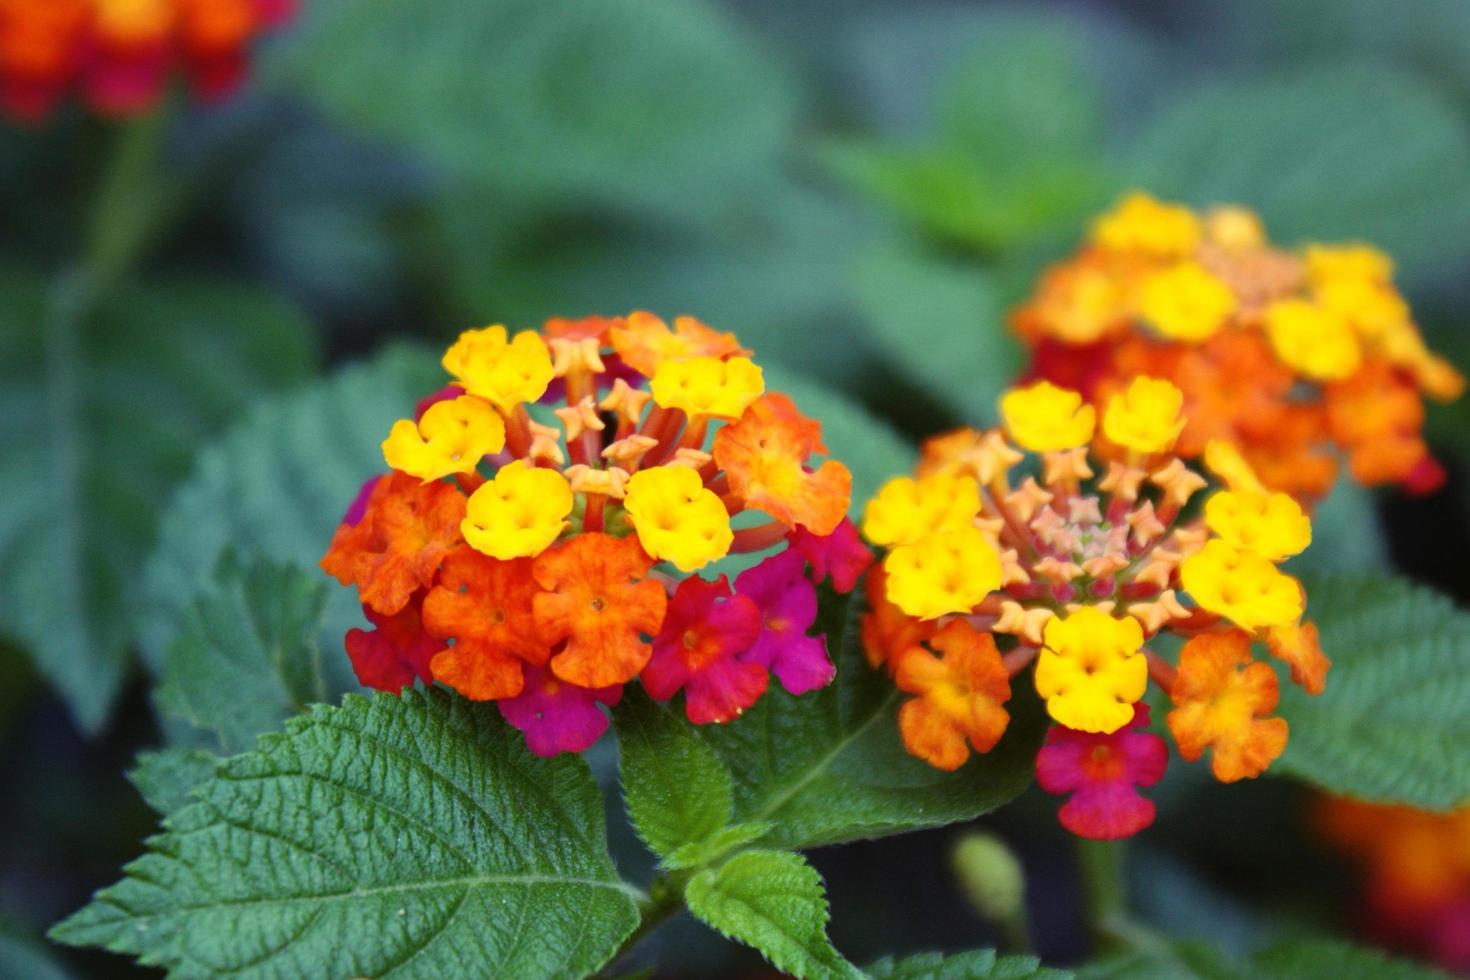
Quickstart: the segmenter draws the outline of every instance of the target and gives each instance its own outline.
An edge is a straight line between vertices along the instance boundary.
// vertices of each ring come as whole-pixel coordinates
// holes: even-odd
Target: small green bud
[[[983,917],[996,923],[1007,924],[1020,920],[1024,915],[1025,883],[1020,863],[1011,850],[998,838],[990,834],[970,833],[961,838],[952,852],[952,866],[969,901]]]

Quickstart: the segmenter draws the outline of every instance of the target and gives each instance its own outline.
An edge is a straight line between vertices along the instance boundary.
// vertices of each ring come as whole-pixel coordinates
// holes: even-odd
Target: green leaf
[[[373,134],[426,153],[455,176],[502,191],[508,204],[533,199],[547,206],[562,206],[575,197],[682,212],[707,211],[736,199],[740,190],[771,169],[794,121],[794,96],[781,72],[713,4],[676,0],[652,4],[631,0],[552,6],[533,0],[421,0],[409,6],[392,0],[319,0],[306,7],[276,56],[277,75]],[[378,85],[385,64],[393,64],[394,86]]]
[[[75,300],[61,284],[49,294],[38,279],[15,274],[0,276],[0,476],[0,572],[0,630],[30,650],[43,674],[65,698],[78,725],[93,733],[104,724],[127,667],[139,598],[138,571],[154,539],[157,505],[188,470],[193,449],[260,392],[298,380],[310,369],[309,326],[298,313],[258,290],[220,282],[178,281],[116,289],[84,324],[66,310]]]
[[[216,774],[221,762],[218,757],[199,749],[169,748],[139,753],[135,767],[127,775],[149,806],[161,815],[166,816],[182,808],[192,800],[192,790]]]
[[[164,710],[202,730],[210,732],[223,754],[234,754],[253,747],[257,735],[272,729],[324,696],[317,637],[328,592],[326,578],[320,573],[261,560],[246,568],[228,551],[217,570],[213,589],[200,595],[185,611],[179,635],[168,648],[156,698]]]
[[[1325,977],[1368,978],[1375,980],[1441,980],[1443,973],[1335,939],[1300,939],[1283,942],[1255,954],[1243,965],[1206,944],[1193,941],[1159,941],[1149,943],[1148,947],[1109,957],[1083,966],[1076,975],[1082,980],[1235,980],[1246,975],[1256,980],[1318,980]]]
[[[677,869],[700,867],[712,864],[733,850],[755,842],[769,833],[774,825],[764,822],[735,824],[721,829],[703,840],[684,845],[671,852],[662,863],[666,868]]]
[[[184,625],[186,610],[229,549],[247,566],[262,559],[314,570],[342,516],[365,480],[386,470],[379,445],[394,420],[411,414],[418,399],[445,383],[434,357],[417,348],[397,348],[306,387],[261,401],[235,427],[200,453],[193,475],[179,489],[160,522],[159,542],[144,574],[143,651],[149,666],[161,671],[167,649]],[[341,643],[346,630],[363,622],[354,590],[329,585],[325,616],[319,636],[327,694],[357,687]]]
[[[731,814],[733,795],[730,775],[713,751],[686,724],[654,703],[640,688],[627,692],[615,712],[620,758],[620,773],[627,809],[635,829],[648,847],[670,867],[669,856],[684,846],[701,844],[726,826]]]
[[[1106,200],[1112,182],[1102,150],[1107,110],[1088,55],[1097,47],[1097,30],[1086,22],[1007,11],[989,11],[969,19],[968,32],[974,36],[938,91],[935,130],[927,143],[915,146],[870,142],[837,144],[825,154],[832,169],[862,190],[905,215],[935,237],[987,252],[1012,247],[1061,228],[1069,228]]]
[[[1406,960],[1389,956],[1377,951],[1334,939],[1289,940],[1255,954],[1252,961],[1252,975],[1267,980],[1312,980],[1324,977],[1371,977],[1375,980],[1435,980],[1446,976],[1438,971]]]
[[[686,886],[685,899],[692,914],[724,935],[757,949],[778,970],[799,977],[858,977],[862,975],[836,952],[826,935],[829,910],[821,877],[800,855],[782,851],[753,850],[740,853],[717,869],[706,869],[693,877]]]
[[[923,255],[916,250],[891,249],[870,254],[861,264],[855,286],[865,326],[876,345],[910,382],[931,392],[967,422],[976,426],[996,419],[996,402],[1001,392],[1018,374],[1021,362],[1019,349],[1006,332],[1004,304],[992,279],[981,269]]]
[[[1368,63],[1348,63],[1329,68],[1302,70],[1245,82],[1220,82],[1177,98],[1144,130],[1131,153],[1130,180],[1153,193],[1199,204],[1233,202],[1259,208],[1275,240],[1364,238],[1388,250],[1407,270],[1449,267],[1470,249],[1470,226],[1459,218],[1470,209],[1470,133],[1457,106],[1411,75]]]
[[[702,726],[699,730],[735,777],[735,820],[773,824],[762,844],[796,849],[915,830],[973,818],[1009,802],[1030,784],[1034,759],[1045,727],[1039,703],[1025,679],[1018,679],[1011,702],[1012,724],[998,747],[953,773],[941,772],[907,753],[898,732],[896,716],[902,698],[889,677],[867,665],[856,631],[857,598],[835,596],[823,587],[817,629],[825,633],[837,667],[836,680],[825,689],[797,697],[773,687],[734,724]]]
[[[1307,580],[1308,616],[1319,624],[1323,650],[1333,661],[1324,693],[1312,698],[1293,685],[1282,685],[1280,713],[1291,725],[1289,745],[1273,771],[1293,774],[1334,792],[1375,801],[1400,803],[1428,809],[1448,809],[1470,798],[1470,717],[1463,707],[1470,702],[1470,616],[1442,595],[1399,579],[1383,577],[1325,577]]]
[[[949,955],[934,953],[917,954],[899,959],[889,957],[869,966],[865,972],[873,980],[1065,980],[1072,975],[1066,971],[1043,967],[1037,958],[1029,956],[998,956],[994,950],[979,950]]]
[[[441,977],[455,975],[546,977],[589,974],[605,964],[639,920],[634,898],[618,878],[606,850],[601,797],[584,762],[576,756],[537,760],[490,705],[474,704],[439,691],[406,691],[403,696],[347,697],[340,708],[318,706],[261,741],[259,750],[228,760],[217,776],[196,790],[194,803],[171,815],[145,855],[127,867],[127,876],[51,932],[56,941],[128,953],[177,977],[224,974],[251,977],[294,975]]]

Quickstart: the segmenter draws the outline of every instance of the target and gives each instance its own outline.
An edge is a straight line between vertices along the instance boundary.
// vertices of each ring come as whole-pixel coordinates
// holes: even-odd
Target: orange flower
[[[862,615],[860,623],[862,644],[870,666],[886,665],[890,673],[896,671],[902,656],[914,647],[931,638],[938,630],[937,622],[909,616],[887,597],[887,576],[879,562],[868,571],[865,588],[870,609]]]
[[[851,474],[845,465],[829,459],[811,473],[803,465],[814,452],[827,453],[821,439],[821,424],[802,415],[787,395],[769,392],[749,406],[738,421],[725,426],[716,435],[712,449],[717,464],[728,473],[732,489],[747,505],[767,513],[791,527],[803,526],[816,535],[830,535],[846,514],[850,504]]]
[[[1332,663],[1321,648],[1318,629],[1314,623],[1308,621],[1284,627],[1273,627],[1268,630],[1266,639],[1270,654],[1290,665],[1292,681],[1313,695],[1321,694],[1325,689],[1325,680]]]
[[[963,619],[952,620],[928,642],[941,654],[937,657],[920,647],[912,647],[899,662],[895,682],[901,690],[918,695],[904,704],[898,714],[900,731],[908,751],[942,770],[957,770],[969,757],[971,748],[982,753],[991,750],[1005,732],[1010,717],[1002,705],[1011,695],[1009,678],[991,634],[978,632]]]
[[[719,332],[688,316],[677,317],[672,331],[662,319],[648,312],[638,311],[628,315],[622,322],[611,327],[610,334],[613,347],[627,365],[650,379],[662,362],[698,356],[718,357],[748,356],[751,352],[741,347],[734,334]]]
[[[651,657],[651,645],[642,638],[658,634],[668,605],[664,588],[656,581],[644,579],[654,564],[635,538],[617,538],[601,533],[587,533],[568,540],[537,556],[532,567],[535,582],[544,590],[533,599],[534,624],[541,640],[551,646],[565,641],[565,647],[551,658],[552,671],[561,679],[580,686],[598,688],[627,682],[635,677]]]
[[[1249,636],[1238,629],[1200,634],[1184,645],[1171,695],[1176,708],[1167,715],[1167,723],[1183,758],[1193,762],[1201,757],[1206,748],[1213,748],[1212,771],[1222,783],[1258,776],[1285,748],[1289,728],[1284,718],[1264,717],[1276,707],[1279,695],[1276,675],[1268,665],[1251,660]]]
[[[417,589],[430,587],[444,557],[462,542],[460,526],[465,514],[465,498],[452,485],[436,482],[424,484],[413,477],[395,472],[378,480],[368,500],[365,513],[357,525],[341,525],[319,566],[344,585],[357,584],[362,602],[385,616],[401,611]]]
[[[1425,416],[1423,404],[1413,383],[1384,360],[1369,360],[1354,376],[1326,387],[1326,423],[1331,434],[1347,448],[1353,476],[1367,485],[1405,480],[1430,453],[1420,434]]]
[[[544,665],[550,655],[550,647],[539,640],[534,631],[532,600],[536,592],[530,559],[496,560],[463,545],[449,555],[440,569],[438,584],[425,598],[423,618],[427,632],[442,639],[454,638],[454,645],[436,656],[431,665],[435,678],[474,700],[490,700],[517,696],[523,687],[521,661]]]

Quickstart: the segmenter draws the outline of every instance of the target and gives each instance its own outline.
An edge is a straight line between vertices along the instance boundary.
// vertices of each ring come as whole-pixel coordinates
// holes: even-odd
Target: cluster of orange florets
[[[1169,379],[1185,393],[1187,422],[1176,449],[1186,459],[1196,458],[1212,438],[1237,446],[1266,485],[1308,502],[1329,491],[1343,456],[1356,480],[1369,485],[1396,483],[1421,492],[1436,488],[1444,477],[1423,441],[1424,397],[1451,400],[1464,390],[1461,375],[1425,347],[1406,303],[1393,284],[1391,259],[1367,245],[1313,245],[1289,251],[1270,244],[1257,216],[1241,208],[1221,208],[1202,214],[1137,193],[1097,220],[1090,238],[1073,257],[1047,271],[1034,295],[1013,313],[1013,328],[1032,350],[1031,376],[1079,390],[1099,406],[1138,375]]]
[[[296,0],[0,0],[0,104],[12,115],[30,120],[46,116],[73,88],[94,111],[108,116],[125,116],[147,111],[156,104],[174,70],[184,72],[201,98],[219,98],[236,88],[245,76],[252,39],[290,16]]]
[[[1296,501],[1264,487],[1230,443],[1210,443],[1204,461],[1221,488],[1187,466],[1172,449],[1186,422],[1181,391],[1165,380],[1139,378],[1109,400],[1101,421],[1080,394],[1042,382],[1009,392],[1001,400],[1003,428],[942,434],[926,443],[917,476],[892,479],[866,506],[862,532],[887,555],[869,578],[862,636],[872,664],[884,666],[909,698],[900,709],[899,728],[908,751],[943,770],[994,747],[1007,729],[1011,680],[1035,663],[1033,683],[1056,724],[1037,760],[1037,776],[1045,790],[1072,795],[1060,813],[1063,824],[1080,835],[1098,838],[1126,837],[1152,822],[1154,806],[1135,791],[1162,779],[1168,755],[1161,738],[1148,732],[1147,688],[1151,679],[1174,703],[1164,720],[1183,758],[1194,761],[1210,750],[1214,775],[1226,782],[1260,775],[1287,745],[1288,723],[1275,715],[1279,681],[1271,666],[1251,656],[1254,642],[1290,665],[1293,679],[1314,694],[1322,691],[1330,663],[1318,645],[1316,626],[1303,619],[1306,597],[1298,581],[1276,567],[1311,543],[1311,521]],[[1175,662],[1154,644],[1172,635],[1187,640]],[[1198,514],[1190,506],[1206,488],[1211,490]]]
[[[686,714],[694,723],[729,722],[762,696],[772,673],[793,694],[824,686],[834,675],[823,637],[808,635],[818,614],[815,584],[830,577],[838,591],[850,591],[871,559],[848,518],[851,474],[840,462],[811,460],[824,453],[820,424],[800,414],[788,396],[765,390],[763,373],[735,338],[685,316],[670,326],[649,313],[548,322],[542,331],[510,335],[501,325],[465,332],[442,358],[454,383],[422,404],[416,418],[397,421],[382,446],[391,474],[371,480],[337,532],[321,566],[344,584],[356,585],[372,629],[349,632],[346,647],[363,684],[392,692],[417,680],[442,683],[475,700],[494,701],[540,755],[582,750],[607,728],[601,705],[617,702],[623,685],[636,679],[658,700],[684,692]],[[774,551],[730,581],[692,574],[731,554]]]

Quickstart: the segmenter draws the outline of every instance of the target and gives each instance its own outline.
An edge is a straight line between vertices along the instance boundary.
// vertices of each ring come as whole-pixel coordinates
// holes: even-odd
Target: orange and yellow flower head
[[[1270,244],[1259,217],[1240,207],[1220,207],[1204,213],[1135,193],[1095,221],[1091,234],[1075,254],[1044,273],[1034,294],[1012,313],[1012,326],[1031,351],[1029,377],[1076,389],[1100,414],[1141,375],[1170,381],[1183,393],[1183,425],[1174,448],[1185,461],[1198,458],[1210,440],[1228,441],[1248,460],[1265,485],[1310,504],[1328,492],[1342,463],[1364,485],[1398,484],[1415,493],[1436,489],[1444,475],[1422,438],[1425,398],[1446,402],[1460,396],[1465,381],[1450,364],[1427,348],[1393,279],[1393,263],[1369,245],[1312,245],[1293,251]],[[1016,441],[1024,447],[1027,435],[1017,430]]]
[[[295,0],[0,0],[0,106],[13,117],[29,120],[43,119],[72,91],[100,116],[125,117],[147,112],[157,104],[174,73],[185,74],[198,98],[212,100],[228,95],[240,85],[248,73],[250,50],[255,38],[289,19],[295,11]]]
[[[551,320],[539,331],[512,332],[500,324],[464,332],[442,357],[450,383],[392,426],[382,446],[389,473],[369,482],[337,532],[321,566],[345,585],[355,586],[373,630],[352,630],[347,650],[364,685],[395,692],[417,680],[441,683],[474,700],[494,701],[540,755],[582,750],[608,727],[604,710],[636,679],[658,700],[683,695],[686,714],[696,723],[730,722],[763,695],[771,675],[793,695],[826,685],[834,673],[823,636],[813,635],[820,582],[844,593],[854,589],[873,558],[849,518],[851,473],[826,453],[819,422],[802,415],[790,397],[766,389],[763,372],[734,337],[685,316],[669,324],[642,311],[617,319]],[[770,553],[733,580],[709,570],[728,555]]]
[[[1259,775],[1285,748],[1288,723],[1272,714],[1278,701],[1278,673],[1255,650],[1284,662],[1293,680],[1314,695],[1324,689],[1329,662],[1305,613],[1305,590],[1279,566],[1311,544],[1311,520],[1294,498],[1268,489],[1233,442],[1211,441],[1197,470],[1178,455],[1189,422],[1183,393],[1167,379],[1140,376],[1095,408],[1077,392],[1043,381],[1006,392],[1000,399],[1001,428],[950,432],[927,441],[916,474],[890,479],[865,506],[862,533],[885,554],[870,576],[861,636],[871,665],[888,670],[900,690],[913,696],[899,711],[900,733],[910,753],[949,770],[999,742],[1010,717],[1002,705],[1025,670],[1056,727],[1045,756],[1045,786],[1074,795],[1062,818],[1070,830],[1091,837],[1131,834],[1151,822],[1153,809],[1136,791],[1160,779],[1166,755],[1143,701],[1151,683],[1174,703],[1163,722],[1187,761],[1209,754],[1214,775],[1226,782]],[[1179,249],[1189,238],[1187,224],[1164,214],[1171,227],[1135,237],[1153,253]],[[1164,655],[1170,637],[1185,640],[1176,660]]]

